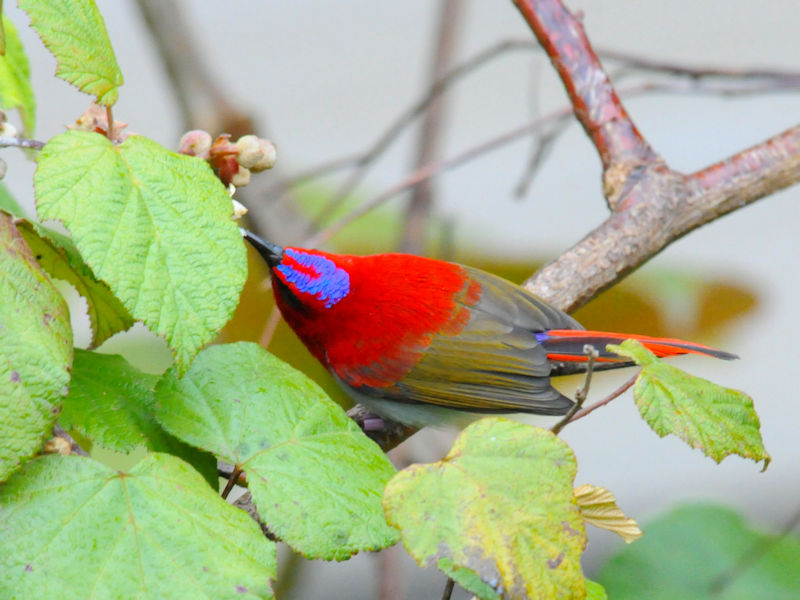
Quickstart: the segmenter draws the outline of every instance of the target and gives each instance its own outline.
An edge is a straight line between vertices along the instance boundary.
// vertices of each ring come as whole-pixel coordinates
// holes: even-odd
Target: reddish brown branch
[[[656,159],[656,155],[638,131],[621,102],[588,39],[580,23],[559,0],[514,0],[515,4],[543,47],[562,80],[577,117],[598,150],[605,170],[616,162],[643,163]]]
[[[690,176],[675,172],[659,161],[628,174],[620,179],[618,208],[604,222],[575,245],[535,274],[525,284],[526,288],[567,312],[575,310],[601,291],[612,285],[677,239],[706,223],[732,211],[800,181],[800,127],[796,127]]]

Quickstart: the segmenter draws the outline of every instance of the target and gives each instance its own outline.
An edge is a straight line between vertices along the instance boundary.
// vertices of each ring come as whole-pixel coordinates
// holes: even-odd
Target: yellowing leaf
[[[636,340],[626,340],[619,346],[609,345],[608,349],[622,356],[628,357],[643,367],[634,387],[634,399],[643,418],[660,437],[673,433],[692,446],[701,450],[718,463],[732,453],[757,461],[765,460],[764,469],[771,459],[764,447],[759,429],[760,423],[750,397],[740,391],[720,386],[709,381],[689,374],[672,365],[662,362]]]
[[[400,530],[402,543],[421,566],[434,565],[467,589],[483,598],[528,598],[585,597],[586,586],[580,565],[580,557],[586,541],[583,519],[575,503],[572,486],[576,470],[575,458],[569,447],[549,431],[500,418],[485,418],[469,426],[460,434],[447,456],[439,462],[412,466],[400,472],[389,482],[384,493],[384,506],[388,521]]]
[[[41,448],[49,436],[69,380],[69,370],[72,360],[72,336],[66,304],[47,276],[41,270],[23,239],[7,215],[0,211],[0,483]]]
[[[98,104],[113,106],[118,97],[118,88],[123,84],[123,77],[117,64],[103,19],[93,0],[19,0],[19,6],[29,14],[32,26],[59,63],[55,74],[84,92],[96,96]]]
[[[17,226],[34,254],[40,266],[54,278],[63,280],[74,286],[76,290],[87,301],[87,309],[93,334],[91,347],[98,346],[115,333],[129,329],[135,323],[129,313],[104,282],[98,280],[83,260],[70,238],[50,229],[25,221],[20,221]]]
[[[576,501],[585,521],[597,527],[617,533],[627,543],[631,543],[642,536],[642,532],[635,520],[626,516],[622,510],[617,506],[615,496],[605,488],[588,484],[584,484],[574,489],[574,493]]]

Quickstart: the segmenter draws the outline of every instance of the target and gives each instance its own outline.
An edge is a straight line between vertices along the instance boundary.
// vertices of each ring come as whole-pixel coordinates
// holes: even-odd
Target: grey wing
[[[435,334],[419,360],[400,382],[389,388],[359,388],[358,393],[381,399],[410,403],[423,403],[470,412],[529,412],[539,414],[557,415],[566,413],[573,403],[550,385],[551,365],[536,336],[536,332],[552,329],[582,329],[574,319],[510,282],[479,270],[465,267],[468,275],[481,285],[481,296],[475,304],[464,306],[470,310],[470,318],[466,326],[456,335]]]

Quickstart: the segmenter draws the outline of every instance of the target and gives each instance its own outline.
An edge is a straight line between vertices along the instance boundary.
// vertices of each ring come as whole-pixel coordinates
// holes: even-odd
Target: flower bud
[[[244,187],[249,183],[250,179],[250,170],[240,165],[238,171],[231,177],[230,181],[234,186],[239,187]]]
[[[18,131],[14,125],[6,121],[0,123],[0,137],[18,137]]]
[[[203,159],[207,159],[212,145],[212,138],[210,134],[203,130],[193,130],[184,134],[180,141],[178,152],[184,154],[191,156],[195,156]]]
[[[237,158],[237,162],[242,166],[255,172],[259,172],[273,167],[277,157],[277,153],[276,146],[271,142],[253,135],[245,135],[238,139],[235,145],[238,151]]]

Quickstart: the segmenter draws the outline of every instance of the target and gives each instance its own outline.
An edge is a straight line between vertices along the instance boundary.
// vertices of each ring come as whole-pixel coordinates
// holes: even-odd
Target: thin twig
[[[326,221],[352,192],[362,180],[371,164],[377,160],[408,125],[427,109],[430,104],[454,82],[508,51],[520,48],[521,44],[517,41],[506,41],[487,48],[453,69],[432,85],[420,99],[400,115],[396,119],[362,155],[355,165],[355,170],[330,198],[317,216],[314,222],[318,225]]]
[[[561,420],[552,427],[551,430],[556,436],[570,422],[572,418],[582,407],[588,395],[590,387],[595,362],[599,355],[599,353],[595,347],[589,344],[585,344],[582,352],[587,355],[587,366],[583,385],[576,392],[574,404]]]
[[[261,347],[265,349],[268,349],[280,322],[281,314],[276,304],[272,309],[266,321],[258,342]]]
[[[9,137],[5,136],[0,138],[0,148],[7,147],[15,147],[39,150],[45,146],[45,142],[43,142],[36,140],[17,137]]]
[[[243,470],[238,465],[234,465],[233,470],[221,495],[223,499],[227,499],[230,492],[236,483],[240,474]]]
[[[571,123],[571,115],[565,115],[555,120],[555,121],[549,130],[539,135],[533,148],[533,151],[524,172],[521,177],[513,192],[516,197],[520,198],[527,194],[529,188],[539,168],[550,153],[556,141]]]
[[[605,398],[577,412],[571,417],[569,422],[573,422],[586,416],[598,408],[606,405],[621,395],[635,384],[639,374],[638,371],[636,374]]]
[[[408,206],[403,230],[400,242],[400,251],[419,255],[425,248],[428,221],[433,207],[433,187],[430,179],[414,186]],[[457,34],[463,12],[463,3],[459,0],[442,0],[437,39],[432,60],[430,78],[433,85],[449,70],[453,56]],[[433,161],[437,157],[442,135],[442,125],[445,112],[444,96],[440,96],[430,104],[424,116],[418,139],[415,169]]]
[[[307,246],[316,246],[326,241],[352,222],[398,194],[412,187],[422,181],[449,170],[511,142],[535,130],[544,123],[565,113],[571,112],[571,108],[565,108],[507,132],[469,149],[451,158],[426,165],[412,173],[400,182],[364,203],[353,211],[306,240],[302,245]]]
[[[452,578],[448,578],[444,589],[441,598],[443,600],[450,600],[454,588],[455,582]]]

